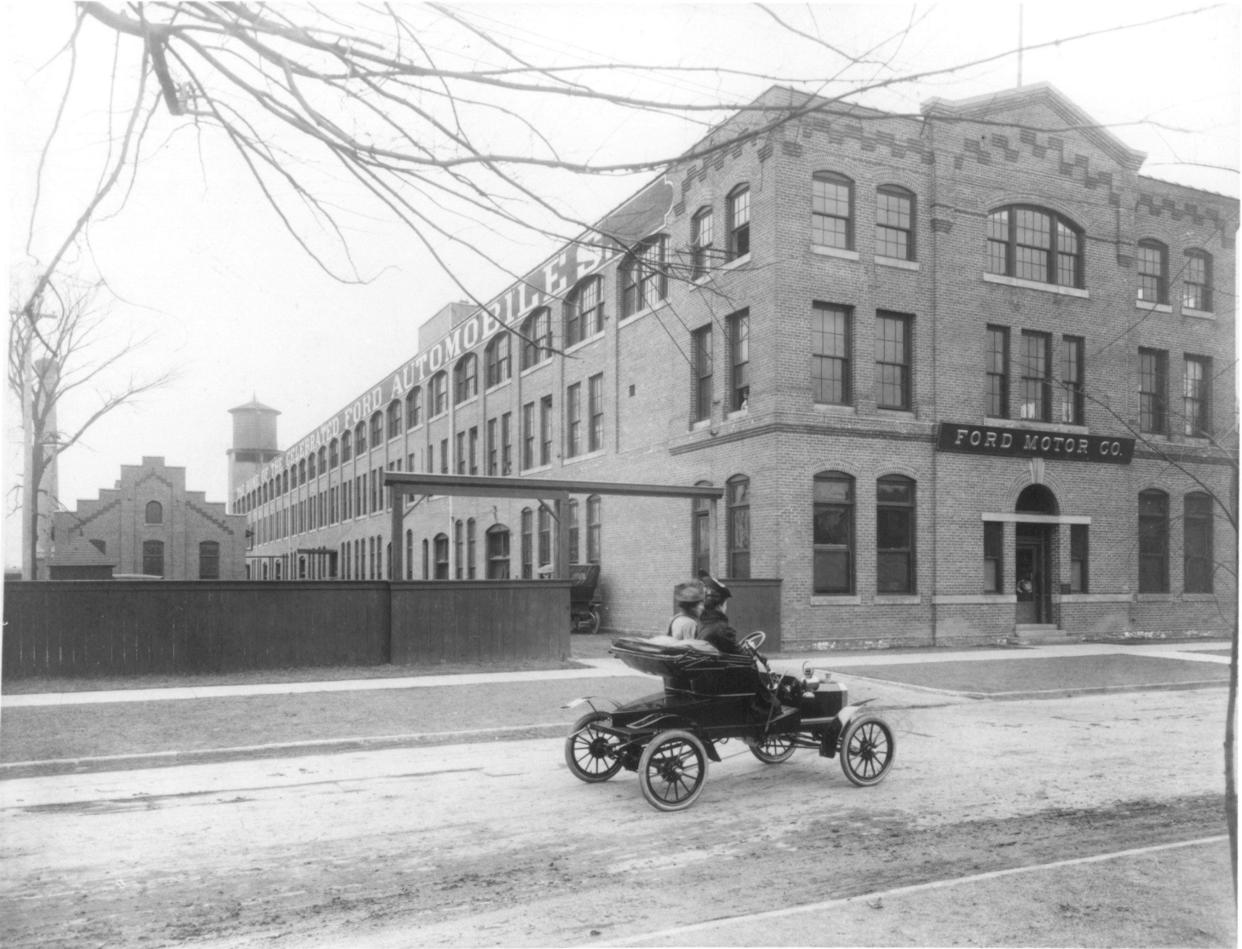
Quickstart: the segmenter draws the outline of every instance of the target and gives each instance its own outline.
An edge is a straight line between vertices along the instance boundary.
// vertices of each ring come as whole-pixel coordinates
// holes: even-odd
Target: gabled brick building
[[[144,457],[140,465],[124,465],[115,488],[101,490],[97,500],[79,500],[75,510],[55,513],[53,533],[56,551],[51,561],[52,578],[84,578],[83,565],[113,564],[117,575],[140,575],[175,580],[220,579],[245,579],[246,517],[226,513],[225,504],[206,501],[203,492],[187,491],[184,467],[166,466],[163,457]],[[94,559],[84,557],[86,541],[102,556]]]
[[[421,327],[418,352],[241,485],[232,499],[254,530],[250,576],[386,577],[390,539],[383,470],[713,485],[725,488],[722,518],[687,503],[584,498],[570,507],[570,560],[600,562],[607,629],[654,632],[665,624],[671,586],[702,565],[725,577],[780,577],[784,644],[986,642],[1031,632],[1067,636],[1222,631],[1227,623],[1237,540],[1215,501],[1233,499],[1236,199],[1142,176],[1142,158],[1053,88],[1041,84],[965,101],[930,100],[913,118],[831,104],[776,87],[699,144],[732,144],[671,169],[493,301],[486,313],[455,303]],[[551,557],[552,515],[540,505],[443,497],[419,505],[404,516],[406,577],[536,576]]]

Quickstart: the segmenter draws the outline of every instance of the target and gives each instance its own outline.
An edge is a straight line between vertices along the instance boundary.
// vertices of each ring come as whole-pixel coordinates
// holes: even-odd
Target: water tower
[[[263,404],[253,397],[250,402],[229,410],[233,418],[233,447],[228,450],[229,462],[229,484],[228,497],[229,511],[233,513],[233,506],[237,489],[268,462],[280,456],[277,440],[277,418],[279,411]]]

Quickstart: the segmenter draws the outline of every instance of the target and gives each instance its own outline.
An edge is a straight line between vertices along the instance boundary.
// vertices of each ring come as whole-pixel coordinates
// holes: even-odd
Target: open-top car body
[[[576,699],[565,707],[590,706],[590,710],[576,721],[565,742],[565,760],[572,774],[588,783],[606,781],[624,769],[638,772],[642,794],[653,807],[667,812],[690,806],[704,789],[708,761],[721,761],[716,744],[731,739],[743,740],[757,759],[773,765],[785,761],[799,748],[815,748],[822,757],[839,757],[845,776],[857,786],[877,785],[892,767],[896,739],[890,726],[864,703],[848,704],[847,690],[825,672],[806,667],[802,677],[774,673],[759,650],[765,634],[756,631],[743,639],[738,653],[723,653],[699,639],[680,641],[665,637],[614,640],[610,652],[634,669],[663,678],[664,690],[622,705],[593,698]]]

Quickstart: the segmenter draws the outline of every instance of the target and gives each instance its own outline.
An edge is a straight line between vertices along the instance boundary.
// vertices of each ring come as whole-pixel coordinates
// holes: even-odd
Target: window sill
[[[1155,312],[1167,314],[1172,314],[1172,309],[1171,305],[1163,303],[1157,303],[1150,301],[1145,301],[1140,299],[1135,302],[1136,309],[1145,312]]]
[[[1163,602],[1172,603],[1178,601],[1178,595],[1171,593],[1137,593],[1135,596],[1135,601],[1140,603],[1147,602],[1159,603]]]
[[[582,453],[577,455],[565,457],[562,461],[562,466],[565,467],[581,462],[601,457],[606,454],[606,449],[595,449],[597,450]]]
[[[810,599],[810,606],[854,606],[861,605],[861,598],[857,595],[841,595],[813,594]]]
[[[520,469],[519,474],[524,475],[542,472],[549,471],[553,468],[550,463],[533,467]]]
[[[1012,593],[996,592],[987,592],[980,594],[951,594],[932,596],[931,601],[933,605],[998,606],[1011,605],[1016,602],[1016,595]]]
[[[811,247],[811,252],[817,255],[846,260],[857,261],[861,260],[858,252],[844,249],[835,248],[823,245],[813,245]]]
[[[1067,296],[1083,299],[1090,299],[1088,290],[1010,277],[996,274],[984,273],[982,276],[984,281],[1001,285],[1034,290],[1058,295]]]
[[[592,343],[596,342],[603,338],[603,332],[600,331],[582,339],[563,350],[565,354],[570,354],[587,346]]]
[[[873,601],[873,605],[920,605],[922,601],[918,594],[881,594],[877,593]]]
[[[622,327],[662,308],[667,305],[667,300],[662,300],[658,305],[646,307],[630,315],[621,317],[618,322],[618,327]]]
[[[1005,418],[984,416],[983,425],[997,427],[1017,427],[1034,431],[1045,431],[1051,433],[1089,434],[1089,426],[1068,423],[1016,418]]]
[[[456,411],[478,400],[478,396],[477,393],[453,404],[453,410]]]
[[[1180,310],[1183,317],[1214,321],[1217,316],[1211,311],[1206,311],[1184,307]]]
[[[1196,592],[1192,593],[1183,593],[1182,598],[1184,602],[1215,602],[1217,599],[1217,594],[1208,592]]]
[[[876,265],[897,269],[912,271],[919,271],[921,268],[919,262],[899,258],[895,258],[876,256],[875,261]]]
[[[689,431],[694,432],[705,431],[710,429],[712,422],[711,418],[704,418],[698,420],[692,421],[690,425]]]
[[[520,377],[525,377],[536,372],[552,363],[551,357],[547,357],[534,365],[524,368],[520,370]]]
[[[812,404],[815,411],[830,415],[842,415],[857,416],[857,408],[853,404],[845,403],[820,403],[816,402]]]
[[[489,395],[509,385],[511,381],[511,378],[507,378],[483,390],[485,395]]]
[[[749,252],[746,254],[729,261],[719,268],[722,271],[727,271],[747,265],[751,262],[751,255]]]
[[[725,421],[730,421],[747,417],[749,413],[748,405],[739,409],[731,411],[725,413],[724,417]]]

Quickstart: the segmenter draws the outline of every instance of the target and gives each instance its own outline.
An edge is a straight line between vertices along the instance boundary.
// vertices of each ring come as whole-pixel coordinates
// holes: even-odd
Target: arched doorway
[[[1050,520],[1060,514],[1055,494],[1044,485],[1034,484],[1024,489],[1019,496],[1015,505],[1015,513],[1019,515],[1016,523],[1014,560],[1015,568],[1014,586],[1017,600],[1015,618],[1017,624],[1042,624],[1052,622],[1052,594],[1055,577],[1053,555],[1057,545],[1057,525]]]

